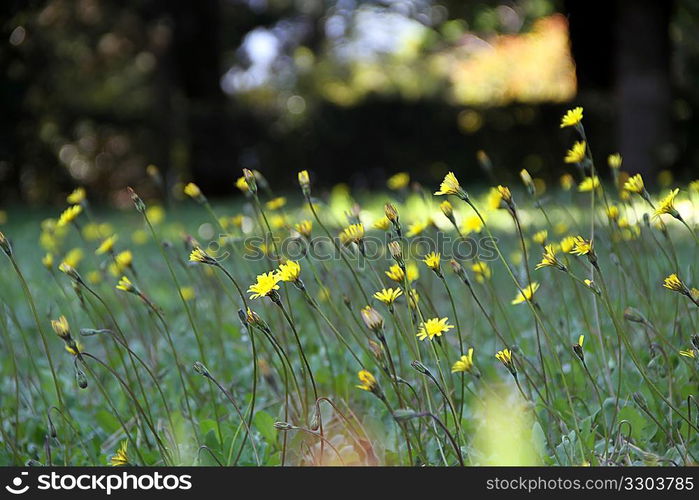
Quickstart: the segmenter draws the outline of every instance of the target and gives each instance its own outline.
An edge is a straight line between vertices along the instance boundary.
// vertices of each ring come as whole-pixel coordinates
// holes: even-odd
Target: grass
[[[696,289],[695,184],[682,191],[669,214],[651,218],[661,196],[623,192],[624,172],[614,167],[614,181],[593,190],[543,190],[542,184],[523,177],[526,189],[465,192],[454,184],[449,207],[429,189],[394,181],[391,192],[350,194],[343,185],[315,198],[309,188],[283,202],[249,175],[244,203],[212,205],[196,190],[167,210],[134,194],[135,210],[94,212],[84,199],[74,200],[83,211],[62,228],[38,215],[11,214],[4,228],[0,320],[2,391],[0,464],[131,465],[465,465],[482,464],[563,465],[694,465],[699,457],[697,386]],[[584,176],[596,174],[589,150],[576,162]],[[307,238],[293,229],[301,220],[313,221]],[[118,236],[112,248],[95,249],[112,233]],[[581,235],[573,248],[566,248],[565,237]],[[466,254],[466,242],[477,243],[478,254]],[[380,301],[372,296],[382,288],[393,289]],[[257,282],[255,299],[246,289]],[[73,267],[57,268],[68,258]],[[54,259],[41,263],[47,251]]]

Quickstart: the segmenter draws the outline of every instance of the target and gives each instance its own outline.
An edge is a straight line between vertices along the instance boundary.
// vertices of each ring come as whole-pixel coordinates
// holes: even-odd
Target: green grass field
[[[386,193],[351,193],[344,185],[316,194],[301,175],[302,190],[283,199],[270,193],[259,173],[237,182],[244,194],[229,204],[210,204],[193,184],[184,190],[190,196],[167,207],[135,196],[132,208],[94,210],[79,190],[69,197],[74,210],[51,218],[11,209],[3,226],[0,321],[2,390],[0,464],[119,465],[197,464],[202,465],[614,465],[696,464],[699,456],[697,386],[697,291],[696,182],[666,198],[667,187],[650,195],[611,158],[612,180],[597,182],[591,156],[584,145],[571,162],[576,177],[546,191],[542,182],[523,174],[524,188],[465,191],[448,175],[441,187],[410,185],[406,175],[395,177]]]

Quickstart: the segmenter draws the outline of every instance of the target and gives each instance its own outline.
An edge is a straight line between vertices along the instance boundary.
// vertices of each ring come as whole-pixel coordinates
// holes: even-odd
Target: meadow
[[[652,193],[617,153],[595,157],[586,138],[581,107],[563,116],[560,126],[570,138],[570,150],[561,163],[561,178],[552,186],[522,170],[518,184],[469,189],[451,172],[431,186],[411,182],[408,172],[396,173],[383,193],[352,192],[344,184],[320,191],[307,171],[298,172],[298,192],[275,195],[261,172],[245,171],[235,180],[241,196],[228,203],[213,203],[192,183],[175,188],[183,195],[169,205],[125,189],[128,206],[120,211],[92,205],[90,193],[79,187],[67,197],[65,210],[46,218],[11,210],[1,228],[2,264],[0,463],[4,465],[514,465],[692,465],[699,455],[698,353],[697,224],[699,180],[677,188],[667,172]],[[148,172],[155,187],[163,181],[153,166]],[[487,171],[491,163],[484,152],[477,159]],[[604,179],[594,163],[604,162]]]

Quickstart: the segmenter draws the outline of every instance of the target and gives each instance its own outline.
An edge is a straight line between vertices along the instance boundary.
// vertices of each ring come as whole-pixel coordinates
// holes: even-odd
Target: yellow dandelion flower
[[[610,205],[606,210],[606,214],[609,219],[612,220],[616,220],[619,218],[620,212],[618,206],[614,205]]]
[[[116,286],[116,289],[126,292],[133,293],[137,292],[136,291],[136,289],[128,277],[124,276],[122,276]]]
[[[206,264],[212,264],[216,263],[215,259],[206,253],[205,251],[198,247],[195,247],[191,252],[189,256],[189,262],[196,262]]]
[[[70,337],[70,327],[68,322],[65,316],[61,315],[57,320],[51,320],[51,324],[52,328],[57,335],[62,339],[66,339]]]
[[[600,187],[600,181],[598,176],[594,176],[590,177],[589,176],[584,178],[582,182],[578,186],[578,192],[589,192]]]
[[[265,205],[267,209],[272,211],[277,210],[285,206],[287,201],[288,200],[284,197],[277,197],[273,199],[268,201]]]
[[[668,276],[664,279],[663,286],[668,289],[674,291],[681,293],[687,293],[687,287],[677,275],[677,274],[673,273]]]
[[[110,462],[109,462],[111,466],[126,466],[130,465],[128,454],[128,440],[123,440],[119,448],[114,455],[110,458]]]
[[[423,221],[419,222],[415,222],[409,225],[408,230],[405,236],[412,237],[417,236],[423,232],[429,225],[429,221]]]
[[[613,153],[615,154],[610,154],[607,159],[608,166],[613,169],[618,169],[621,167],[623,160],[622,156],[618,153]]]
[[[444,200],[440,205],[440,209],[446,218],[452,221],[453,221],[454,217],[453,207],[451,203],[447,200]]]
[[[402,290],[398,288],[384,288],[380,291],[374,293],[373,297],[386,305],[392,305],[395,301],[399,297],[403,294]]]
[[[304,220],[294,225],[295,230],[304,237],[309,238],[311,235],[313,224],[311,220]]]
[[[413,282],[419,278],[419,269],[416,263],[412,262],[411,262],[407,264],[406,269],[406,275],[409,282]]]
[[[429,268],[435,271],[438,271],[440,267],[440,263],[441,257],[440,253],[432,252],[425,255],[423,261]]]
[[[576,237],[574,236],[568,236],[564,238],[563,238],[560,243],[561,250],[565,253],[572,253],[573,249],[575,246],[576,241]]]
[[[244,176],[240,176],[236,181],[235,184],[238,189],[243,192],[245,192],[249,191],[249,187],[247,182]]]
[[[83,250],[80,248],[74,248],[69,251],[64,257],[63,262],[72,267],[76,269],[81,261],[82,261],[84,254]]]
[[[289,260],[279,266],[278,275],[280,280],[286,282],[293,282],[298,281],[300,274],[301,269],[298,262]]]
[[[535,292],[537,291],[540,286],[538,282],[532,282],[531,284],[526,286],[525,288],[518,292],[515,298],[511,302],[512,305],[520,304],[526,301],[531,301]]]
[[[451,369],[451,373],[464,372],[471,372],[474,366],[473,359],[474,348],[469,348],[467,355],[462,355],[459,360],[454,363]]]
[[[376,389],[377,383],[375,378],[369,371],[365,370],[360,370],[358,373],[360,384],[355,386],[355,387],[365,391],[372,392]]]
[[[630,178],[623,184],[623,189],[631,193],[642,194],[645,190],[644,182],[642,178],[641,174],[636,174]]]
[[[78,187],[68,195],[66,199],[67,203],[72,205],[81,204],[86,198],[86,190],[82,187]]]
[[[348,244],[353,242],[358,243],[364,238],[365,232],[363,224],[359,223],[355,224],[352,224],[343,230],[340,234],[340,239],[343,244]]]
[[[471,265],[471,270],[476,274],[476,279],[479,283],[483,283],[486,280],[490,279],[492,275],[492,270],[486,262],[477,262]]]
[[[261,274],[256,277],[256,283],[250,285],[248,292],[251,293],[250,299],[256,299],[261,297],[268,296],[280,288],[278,284],[280,278],[276,272],[272,271],[270,272]]]
[[[560,128],[563,128],[578,125],[576,124],[580,123],[583,117],[583,107],[576,107],[567,111],[562,118]]]
[[[202,195],[200,188],[194,183],[190,182],[190,183],[186,184],[183,191],[188,196],[194,199],[199,199]]]
[[[548,231],[546,230],[541,230],[537,232],[532,236],[532,238],[533,242],[542,245],[546,243],[548,235]]]
[[[131,266],[133,262],[133,256],[131,250],[125,250],[115,255],[115,261],[119,269],[124,269]]]
[[[193,287],[189,286],[183,286],[178,290],[180,290],[180,294],[183,300],[188,301],[190,301],[194,299],[196,295],[195,293],[195,289]]]
[[[593,242],[586,240],[581,236],[576,236],[574,239],[574,245],[571,254],[582,256],[583,255],[590,255],[593,251]]]
[[[448,172],[440,185],[440,189],[433,194],[438,195],[457,195],[462,192],[462,189],[457,178],[456,177],[453,172]]]
[[[679,217],[679,213],[677,211],[674,206],[674,200],[678,193],[679,193],[679,189],[674,189],[660,202],[654,213],[654,216],[657,217],[664,214],[669,214],[676,218]]]
[[[410,175],[406,172],[399,172],[388,178],[387,183],[387,187],[392,190],[399,190],[403,189],[409,185],[410,179]]]
[[[391,222],[388,218],[384,216],[375,221],[372,226],[375,229],[381,230],[385,231],[389,229]]]
[[[514,377],[516,374],[516,368],[514,364],[512,351],[506,348],[497,352],[495,356],[497,360],[499,360],[511,373]]]
[[[115,243],[118,238],[116,234],[105,239],[99,246],[96,250],[94,254],[101,255],[112,251]]]
[[[462,224],[462,232],[466,234],[475,233],[480,233],[484,226],[483,221],[476,215],[470,215],[465,218]]]
[[[60,216],[56,225],[60,228],[65,226],[75,221],[75,220],[82,212],[82,205],[72,205],[65,210]]]
[[[397,264],[393,264],[385,274],[392,280],[398,283],[403,283],[405,278],[405,274],[402,268]]]
[[[298,172],[297,176],[298,180],[299,183],[302,187],[307,186],[310,184],[310,179],[309,174],[307,170],[303,170],[303,171]]]
[[[536,270],[546,267],[556,267],[562,270],[565,270],[565,266],[560,263],[556,257],[554,247],[551,243],[545,246],[541,262],[535,266]]]
[[[432,340],[435,336],[440,337],[444,333],[455,327],[452,325],[448,324],[448,318],[432,318],[422,323],[418,332],[416,335],[420,341],[427,339]]]
[[[585,158],[586,152],[586,141],[577,141],[570,150],[568,150],[566,155],[563,162],[570,164],[571,163],[580,163]]]

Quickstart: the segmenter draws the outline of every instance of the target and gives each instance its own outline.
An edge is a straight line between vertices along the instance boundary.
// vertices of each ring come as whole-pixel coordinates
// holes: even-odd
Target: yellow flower
[[[393,264],[385,274],[392,280],[398,283],[403,283],[405,276],[403,269],[397,264]]]
[[[266,208],[273,211],[278,209],[281,208],[286,205],[286,201],[287,201],[285,197],[277,197],[267,202],[266,203]]]
[[[110,462],[109,462],[111,466],[126,466],[130,465],[128,454],[128,440],[123,440],[119,448],[114,455],[110,458]]]
[[[571,189],[574,184],[574,180],[573,175],[565,173],[567,174],[563,174],[560,178],[560,184],[562,188],[563,189],[567,191]]]
[[[571,253],[574,247],[575,247],[576,237],[574,236],[568,236],[561,240],[560,244],[561,250],[565,253]]]
[[[534,183],[532,178],[530,174],[526,169],[522,169],[520,172],[520,177],[523,183],[527,188],[531,189],[534,187]]]
[[[682,356],[694,359],[696,358],[696,355],[695,350],[691,349],[687,349],[689,350],[679,350],[679,354]]]
[[[81,353],[83,347],[81,343],[73,340],[74,339],[70,339],[70,342],[66,343],[65,347],[66,351],[75,356]]]
[[[126,292],[135,293],[136,289],[128,277],[124,276],[122,276],[119,281],[116,287],[116,289]]]
[[[584,255],[590,255],[593,251],[593,242],[586,240],[580,236],[574,237],[574,244],[573,248],[571,252],[572,254],[581,256]]]
[[[77,267],[82,260],[84,254],[82,248],[74,248],[69,251],[64,257],[63,262],[74,268]]]
[[[189,286],[184,286],[180,287],[180,294],[183,300],[188,301],[190,301],[195,298],[195,291],[193,287]]]
[[[387,187],[392,190],[399,190],[405,188],[409,184],[410,178],[409,174],[406,172],[402,172],[392,175],[387,181]]]
[[[96,285],[102,282],[102,274],[100,271],[94,270],[87,273],[87,280],[92,284]]]
[[[81,204],[86,198],[86,190],[82,187],[78,187],[68,195],[66,199],[67,203],[72,204],[70,205]]]
[[[674,189],[660,202],[654,213],[654,216],[657,217],[663,214],[669,214],[675,217],[680,216],[674,206],[674,200],[678,193],[680,189]]]
[[[355,224],[352,224],[343,230],[340,235],[340,239],[343,244],[348,244],[352,242],[359,243],[364,237],[365,233],[363,224],[359,223]]]
[[[214,264],[216,261],[203,250],[199,247],[195,247],[191,252],[189,256],[189,262],[196,262],[206,264]]]
[[[469,348],[467,355],[462,355],[459,360],[454,363],[451,369],[451,373],[462,372],[471,372],[474,366],[473,361],[473,348]]]
[[[579,345],[581,347],[583,346],[584,340],[584,335],[581,334],[579,337],[577,345]]]
[[[505,186],[499,185],[498,184],[497,189],[503,201],[507,202],[505,203],[509,203],[512,201],[512,197],[510,189]]]
[[[391,222],[386,216],[380,218],[374,222],[372,227],[375,229],[386,231],[390,227],[391,223]]]
[[[617,220],[619,217],[620,212],[618,207],[615,205],[610,205],[606,210],[606,214],[609,219],[612,220]]]
[[[440,205],[440,209],[447,219],[452,220],[454,219],[453,208],[452,204],[447,200],[444,200]]]
[[[534,294],[539,288],[539,282],[533,282],[527,286],[519,292],[518,291],[517,295],[511,302],[512,305],[516,305],[531,300]]]
[[[298,262],[289,260],[279,266],[278,275],[280,280],[286,282],[294,282],[298,280],[300,275],[300,266]]]
[[[70,337],[70,327],[68,322],[65,316],[61,315],[58,320],[51,320],[51,324],[52,328],[57,335],[61,338],[66,339]]]
[[[188,196],[194,199],[196,199],[200,198],[202,194],[200,188],[195,184],[191,182],[187,184],[186,184],[184,188],[184,193]]]
[[[46,254],[42,259],[42,264],[50,271],[53,267],[54,263],[54,259],[52,254],[50,253],[46,253]]]
[[[440,263],[441,257],[440,253],[432,252],[425,255],[423,261],[429,268],[435,271],[438,271],[440,267]]]
[[[536,243],[542,245],[546,242],[548,235],[548,234],[547,230],[541,230],[537,232],[532,236],[532,240]]]
[[[563,128],[576,125],[582,120],[583,116],[583,107],[576,107],[567,111],[562,118],[560,128]]]
[[[579,163],[585,158],[586,152],[586,141],[576,141],[573,146],[567,153],[564,159],[564,163]]]
[[[78,217],[82,211],[82,205],[72,205],[65,210],[60,216],[57,223],[57,227],[63,227],[74,221]]]
[[[621,167],[623,159],[621,155],[618,153],[613,153],[615,154],[610,154],[607,159],[608,166],[613,169],[618,169]]]
[[[311,234],[313,224],[311,220],[304,220],[294,225],[295,230],[304,237],[309,238]]]
[[[299,184],[303,187],[309,185],[310,183],[310,179],[309,174],[307,170],[305,170],[298,172],[298,176],[297,174]]]
[[[115,261],[119,269],[124,269],[131,266],[133,259],[132,252],[129,250],[125,250],[115,255]]]
[[[246,180],[244,176],[240,176],[236,181],[235,184],[238,189],[243,192],[245,192],[249,191],[249,187]]]
[[[453,172],[448,172],[440,185],[440,189],[433,194],[438,195],[457,195],[462,192],[462,189],[457,178],[456,177]]]
[[[409,225],[408,230],[405,236],[411,237],[416,236],[422,233],[429,225],[429,221],[425,221],[421,222],[415,222]]]
[[[624,190],[632,193],[641,194],[645,191],[644,181],[643,180],[641,174],[636,174],[628,179],[624,184],[623,187]]]
[[[590,177],[589,176],[584,178],[582,182],[579,184],[578,189],[579,192],[589,192],[600,187],[600,181],[598,176],[594,176]]]
[[[498,360],[513,374],[511,375],[516,375],[516,369],[513,360],[512,351],[506,348],[497,352],[495,356],[497,360]]]
[[[462,230],[465,234],[469,234],[473,232],[478,233],[482,232],[483,226],[483,221],[476,215],[470,215],[464,219],[462,226]]]
[[[159,205],[154,205],[148,207],[145,212],[146,216],[150,222],[154,225],[158,225],[164,220],[165,216],[165,211],[163,207]]]
[[[431,340],[436,336],[438,337],[449,330],[454,328],[454,326],[448,324],[448,318],[432,318],[422,323],[416,336],[417,336],[419,340],[423,340],[427,339]]]
[[[256,283],[250,285],[248,292],[251,293],[250,299],[256,299],[261,297],[268,296],[280,288],[278,284],[280,278],[276,272],[271,271],[271,272],[261,274],[257,276]]]
[[[360,384],[355,386],[355,387],[369,392],[373,392],[377,387],[377,383],[375,378],[369,371],[365,370],[360,370],[358,373]]]
[[[483,261],[472,264],[471,268],[473,272],[474,272],[476,276],[476,280],[480,283],[482,283],[486,280],[490,279],[492,275],[492,271],[486,262],[481,262]]]
[[[414,262],[411,262],[407,264],[406,269],[406,275],[409,282],[413,282],[419,278],[419,270],[417,266]]]
[[[509,202],[511,202],[511,193],[508,187],[499,185],[490,189],[487,202],[489,207],[494,210],[501,208],[507,208]]]
[[[392,305],[398,297],[400,297],[403,293],[401,289],[397,288],[384,288],[380,291],[374,293],[373,297],[383,303],[387,305]]]
[[[100,255],[107,253],[112,251],[115,243],[117,239],[117,235],[115,234],[105,239],[100,245],[95,252],[95,254]]]
[[[664,280],[663,286],[668,289],[674,291],[685,294],[687,292],[687,288],[685,284],[678,278],[677,274],[673,273],[666,277]]]
[[[562,270],[565,270],[565,266],[564,266],[556,259],[554,247],[551,243],[545,246],[544,251],[541,262],[534,268],[537,270],[544,267],[556,267]]]

